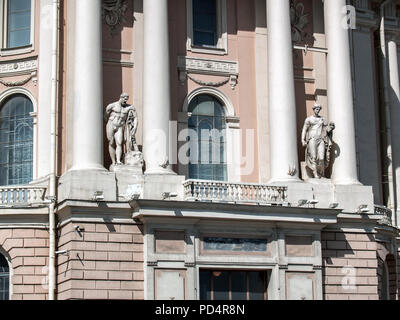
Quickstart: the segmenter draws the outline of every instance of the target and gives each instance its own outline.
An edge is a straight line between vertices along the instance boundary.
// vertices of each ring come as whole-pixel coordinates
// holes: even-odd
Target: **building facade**
[[[400,88],[398,47],[400,32],[400,2],[396,0],[250,0],[0,0],[0,300],[58,299],[273,300],[398,300],[400,280],[400,126]]]

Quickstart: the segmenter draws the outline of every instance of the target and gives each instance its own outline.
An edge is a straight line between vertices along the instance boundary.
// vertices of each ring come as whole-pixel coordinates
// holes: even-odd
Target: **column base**
[[[88,165],[83,166],[79,165],[76,165],[69,169],[68,171],[103,171],[107,172],[108,171],[104,166],[97,164],[90,164]]]
[[[331,179],[333,184],[335,185],[350,186],[363,186],[363,184],[357,180],[352,179],[348,180],[348,179],[339,180]]]
[[[178,174],[168,168],[164,168],[158,167],[160,168],[147,169],[145,172],[145,174],[146,176],[151,175],[176,175]]]
[[[299,178],[295,177],[291,178],[271,178],[268,182],[268,184],[275,185],[279,184],[292,183],[304,183],[304,181]]]

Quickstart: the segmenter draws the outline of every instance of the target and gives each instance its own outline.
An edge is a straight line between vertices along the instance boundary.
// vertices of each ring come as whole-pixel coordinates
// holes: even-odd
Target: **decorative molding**
[[[102,5],[102,12],[103,18],[106,24],[110,27],[111,33],[112,34],[114,34],[115,30],[124,20],[124,16],[128,8],[128,6],[126,2],[126,0],[103,0]]]
[[[305,10],[303,2],[297,2],[297,0],[291,0],[290,5],[290,13],[292,33],[292,41],[295,43],[299,43],[307,39],[310,36],[304,31],[309,22],[308,18],[309,14],[304,12]]]
[[[183,56],[178,56],[178,62],[179,78],[182,83],[188,78],[198,84],[204,86],[209,86],[216,87],[224,85],[230,81],[233,90],[237,84],[239,72],[239,66],[238,62],[233,61],[219,60],[187,57]],[[191,73],[194,74],[202,74],[207,75],[222,76],[228,78],[218,82],[205,82],[194,78],[188,75]]]
[[[229,98],[223,93],[217,89],[210,87],[201,87],[194,90],[185,98],[182,109],[182,112],[187,114],[188,112],[188,108],[190,103],[194,97],[201,94],[205,94],[213,96],[220,100],[223,104],[225,112],[227,119],[231,117],[236,117],[235,112],[234,106],[233,105]]]
[[[222,86],[229,82],[230,78],[229,77],[226,79],[219,82],[208,82],[202,81],[198,79],[196,79],[192,77],[187,73],[186,74],[187,78],[188,78],[194,82],[199,85],[205,86],[218,87]],[[234,87],[236,84],[232,87],[234,88]]]
[[[3,80],[0,77],[0,84],[1,84],[7,87],[15,87],[22,86],[29,82],[32,78],[33,79],[35,86],[37,82],[36,75],[36,71],[35,71],[31,73],[31,75],[24,79],[18,81],[12,82],[7,81]]]
[[[152,267],[157,267],[158,265],[158,261],[148,261],[147,264],[147,266]]]
[[[10,76],[26,74],[30,74],[35,71],[37,70],[38,62],[37,64],[37,59],[33,59],[35,60],[25,60],[11,61],[13,62],[8,61],[3,63],[0,63],[0,77],[6,77]]]
[[[187,268],[194,268],[196,265],[196,263],[194,262],[185,262],[184,266]]]
[[[113,59],[105,58],[103,59],[103,63],[107,64],[116,65],[128,68],[132,68],[134,67],[134,63],[130,61],[121,60],[117,59]]]

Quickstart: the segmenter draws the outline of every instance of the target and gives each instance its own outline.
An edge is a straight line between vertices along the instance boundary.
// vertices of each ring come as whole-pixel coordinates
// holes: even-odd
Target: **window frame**
[[[4,258],[8,265],[8,272],[9,284],[8,295],[8,301],[12,300],[13,289],[12,282],[13,271],[11,263],[11,260],[8,254],[0,247],[0,255]],[[7,301],[7,300],[3,300],[3,301]]]
[[[37,114],[37,102],[35,98],[30,91],[24,88],[20,87],[16,87],[5,91],[0,94],[0,108],[1,108],[5,100],[15,95],[23,95],[31,101],[33,106],[33,112],[29,113],[33,121],[33,150],[32,171],[32,181],[37,180],[37,162],[38,146],[37,139],[38,135]]]
[[[216,47],[206,46],[195,46],[193,43],[194,34],[193,29],[193,0],[186,0],[187,16],[187,50],[192,52],[201,53],[205,53],[219,55],[228,55],[227,23],[227,7],[226,0],[216,0],[217,6],[217,43]]]
[[[246,274],[246,293],[247,299],[244,301],[251,301],[250,297],[249,284],[249,274],[257,272],[258,273],[262,273],[264,276],[264,293],[263,291],[264,299],[261,301],[268,301],[268,287],[269,281],[271,277],[271,269],[264,269],[240,268],[236,269],[218,268],[200,267],[198,271],[198,284],[199,282],[198,291],[199,301],[219,301],[214,299],[215,292],[213,283],[214,281],[214,277],[210,277],[210,300],[201,300],[201,288],[200,284],[201,272],[209,272],[213,273],[218,272],[224,272],[228,273],[229,292],[228,290],[229,301],[236,301],[238,300],[233,300],[232,295],[232,273],[237,272],[241,272]]]
[[[206,94],[201,94],[194,96],[189,105],[188,120],[188,130],[195,130],[199,136],[197,141],[189,141],[191,151],[193,147],[197,147],[198,157],[198,163],[193,163],[189,162],[188,178],[192,180],[207,180],[224,182],[228,180],[227,141],[227,132],[226,109],[221,100],[212,95]],[[208,155],[211,161],[213,161],[215,153],[218,151],[219,163],[208,163],[209,167],[211,165],[213,178],[211,179],[205,179],[201,177],[201,171],[202,159],[200,155],[202,151],[202,139],[200,125],[200,121],[212,120],[212,130],[217,130],[220,134],[219,138],[223,137],[224,142],[222,146],[221,141],[215,143],[211,142],[211,151]],[[190,108],[195,99],[202,96],[209,98],[215,103],[217,102],[220,106],[223,115],[219,116],[215,115],[207,115],[195,114]],[[224,170],[224,178],[219,180],[216,179],[216,166],[223,166]],[[190,176],[192,166],[196,167],[198,177],[196,178]],[[193,126],[190,125],[192,117],[198,117],[197,125]],[[218,120],[225,127],[220,130],[214,126]],[[220,150],[216,150],[219,145]],[[208,137],[208,141],[210,141],[210,137]],[[223,152],[221,152],[221,148],[223,148]],[[198,120],[203,117],[203,120]],[[221,153],[223,154],[221,159]]]
[[[31,0],[31,15],[30,36],[30,43],[24,46],[8,48],[7,45],[8,37],[7,39],[8,7],[8,2],[11,0],[0,0],[0,56],[6,56],[24,54],[34,51],[35,27],[34,29],[35,23],[35,0]]]
[[[212,96],[221,102],[225,112],[226,126],[226,144],[225,146],[227,159],[227,182],[233,183],[237,182],[241,182],[241,162],[240,164],[242,144],[240,132],[240,118],[236,116],[233,104],[225,94],[215,88],[207,87],[199,87],[188,94],[184,101],[182,108],[182,112],[178,112],[178,150],[189,141],[186,140],[182,140],[179,133],[188,129],[189,110],[189,106],[192,100],[198,95],[206,94]],[[179,161],[178,168],[179,174],[183,175],[189,179],[189,169],[188,164],[184,164]]]

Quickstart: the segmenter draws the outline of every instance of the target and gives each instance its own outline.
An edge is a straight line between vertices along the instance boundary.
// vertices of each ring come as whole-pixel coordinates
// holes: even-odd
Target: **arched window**
[[[33,110],[32,100],[21,94],[10,96],[0,106],[0,186],[19,185],[27,184],[32,181],[33,175],[33,120],[30,114]]]
[[[209,95],[202,94],[194,97],[190,103],[188,110],[190,115],[188,122],[188,126],[195,135],[190,137],[190,150],[189,179],[195,179],[221,181],[227,181],[226,144],[226,118],[223,106],[220,101]]]
[[[10,279],[9,271],[9,267],[7,261],[4,256],[0,254],[0,300],[9,300],[9,283],[10,285],[9,277]]]

